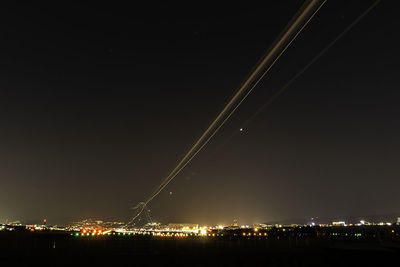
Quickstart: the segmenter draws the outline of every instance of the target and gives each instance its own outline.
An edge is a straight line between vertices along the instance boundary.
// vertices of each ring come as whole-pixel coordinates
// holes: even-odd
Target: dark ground
[[[350,240],[318,239],[314,237],[281,239],[272,238],[264,239],[231,238],[189,237],[184,239],[159,237],[126,236],[76,237],[69,234],[45,233],[27,233],[5,232],[0,234],[0,266],[29,266],[33,265],[42,266],[159,266],[163,265],[178,266],[335,266],[397,266],[400,254],[400,242],[393,240]]]

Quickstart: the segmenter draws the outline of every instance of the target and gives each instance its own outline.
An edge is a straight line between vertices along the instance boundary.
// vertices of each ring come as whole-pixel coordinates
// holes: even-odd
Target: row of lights
[[[129,236],[138,234],[141,235],[148,235],[166,237],[186,237],[195,235],[192,233],[188,234],[189,233],[153,233],[149,232],[135,233],[119,233],[121,232],[115,233],[104,233],[100,231],[88,232],[84,231],[84,232],[72,234],[70,235],[81,236],[86,236],[105,235],[116,235],[121,236],[121,235],[125,236],[127,235]]]
[[[124,235],[129,235],[129,236],[138,234],[143,235],[150,235],[164,237],[179,237],[198,236],[197,234],[189,233],[191,234],[185,233],[164,233],[156,232],[158,233],[150,232],[128,233],[119,233],[121,232],[116,233],[112,233],[108,232],[109,233],[104,233],[100,230],[96,231],[96,230],[91,232],[89,231],[84,230],[80,233],[71,234],[71,235],[80,236],[85,236],[112,235],[116,235],[120,236],[121,235],[126,236]],[[248,236],[248,237],[255,236],[268,236],[267,232],[261,233],[262,232],[257,233],[255,232],[251,233],[247,233],[243,232],[242,235],[243,237]],[[206,235],[210,237],[220,236],[224,236],[225,235],[221,234],[210,233]],[[361,233],[355,233],[354,236],[359,237],[363,236],[362,235]],[[331,233],[332,236],[337,236],[340,234],[336,233]],[[33,227],[32,229],[31,227],[30,231],[34,231]],[[395,233],[394,229],[390,232]],[[347,232],[345,235],[348,236]]]
[[[89,233],[97,235],[102,235],[103,233],[104,232],[100,229],[96,230],[96,229],[93,230],[89,229],[91,230],[85,229],[84,229],[80,232],[83,234],[91,234]]]
[[[363,236],[362,235],[361,233],[355,233],[354,236],[359,237]],[[340,235],[337,233],[331,233],[331,235],[336,236]],[[348,236],[347,232],[345,235],[346,236]]]
[[[119,233],[121,232],[115,233],[103,233],[102,231],[98,231],[90,232],[91,233],[84,231],[80,233],[75,233],[75,236],[85,236],[106,235],[116,235],[120,236],[121,235],[125,236],[126,235],[130,236],[132,235],[136,235],[136,233]],[[164,237],[185,237],[192,236],[195,234],[191,233],[190,234],[186,233],[158,233],[142,232],[144,233],[139,233],[137,234],[146,235],[150,235]],[[242,236],[267,236],[267,233],[242,233]],[[225,236],[222,234],[217,234],[213,233],[212,234],[208,234],[206,235],[210,237],[221,236]],[[194,236],[199,236],[197,235],[196,235]]]
[[[191,232],[190,234],[184,233],[170,233],[172,234],[168,233],[153,233],[153,236],[170,237],[184,237],[193,236],[193,235]]]
[[[267,236],[267,233],[242,233],[242,236],[253,236],[251,235],[256,236]]]

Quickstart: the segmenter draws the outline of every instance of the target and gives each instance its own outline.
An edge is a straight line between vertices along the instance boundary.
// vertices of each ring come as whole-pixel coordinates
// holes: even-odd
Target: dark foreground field
[[[144,266],[285,266],[398,266],[400,259],[400,242],[387,240],[382,241],[360,240],[338,240],[309,238],[293,239],[263,239],[194,237],[180,238],[147,237],[139,236],[124,236],[76,237],[68,234],[52,233],[22,233],[11,232],[7,233],[0,233],[0,266]]]

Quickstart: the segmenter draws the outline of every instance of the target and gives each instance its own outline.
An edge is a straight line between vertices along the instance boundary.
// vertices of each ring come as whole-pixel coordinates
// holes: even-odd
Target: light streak
[[[274,100],[280,96],[284,92],[305,72],[321,57],[337,42],[346,34],[363,18],[381,1],[377,0],[358,17],[347,27],[331,42],[322,50],[306,65],[294,76],[282,87],[271,96],[261,107],[242,124],[240,129],[246,128],[249,123],[256,117],[266,108],[272,104]],[[221,149],[225,145],[238,133],[234,132],[231,136],[228,137],[224,143],[220,145],[217,149]]]
[[[308,24],[311,20],[318,12],[323,5],[325,4],[326,0],[312,0],[305,4],[302,8],[295,16],[285,28],[283,32],[263,59],[252,72],[240,88],[233,97],[213,121],[207,129],[196,142],[177,165],[164,180],[149,198],[145,201],[137,215],[132,218],[127,225],[131,224],[143,211],[146,206],[170,183],[203,148],[233,114],[279,59],[296,38]]]

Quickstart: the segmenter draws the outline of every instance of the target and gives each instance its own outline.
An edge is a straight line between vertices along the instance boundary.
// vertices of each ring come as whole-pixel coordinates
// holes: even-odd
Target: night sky
[[[133,213],[131,207],[148,197],[173,168],[225,105],[304,1],[264,1],[264,6],[246,0],[223,6],[189,1],[186,6],[152,3],[147,5],[87,4],[65,4],[42,5],[35,3],[3,6],[0,12],[0,222],[8,220],[37,221],[47,218],[49,223],[63,223],[86,218],[127,221]],[[383,1],[293,84],[290,88],[257,116],[241,131],[242,124],[308,62],[375,1],[328,1],[300,36],[207,147],[150,205],[152,219],[163,222],[230,223],[236,218],[242,223],[258,223],[296,218],[362,216],[377,214],[400,213],[398,202],[400,183],[400,92],[398,84],[400,52],[399,17],[393,1]]]

